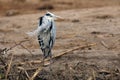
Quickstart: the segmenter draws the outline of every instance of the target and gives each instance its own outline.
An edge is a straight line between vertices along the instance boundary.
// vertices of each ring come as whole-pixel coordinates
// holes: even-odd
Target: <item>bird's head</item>
[[[59,16],[57,16],[54,14],[50,12],[48,12],[44,15],[49,19],[54,20],[58,18],[61,19],[63,18]]]

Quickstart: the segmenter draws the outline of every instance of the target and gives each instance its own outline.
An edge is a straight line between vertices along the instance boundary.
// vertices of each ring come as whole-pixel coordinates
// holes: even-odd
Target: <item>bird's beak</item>
[[[55,14],[55,21],[60,21],[64,20],[64,18],[60,16],[56,16]]]
[[[63,19],[61,16],[55,16],[56,18]]]

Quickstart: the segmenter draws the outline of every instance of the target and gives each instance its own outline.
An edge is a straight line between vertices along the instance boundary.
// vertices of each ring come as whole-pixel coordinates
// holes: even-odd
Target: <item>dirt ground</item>
[[[33,7],[33,11],[29,12],[29,14],[26,13],[30,10],[25,12],[18,15],[12,16],[5,16],[4,10],[8,10],[4,8],[2,13],[1,11],[0,26],[0,47],[1,51],[6,48],[9,49],[6,53],[0,52],[0,79],[5,79],[6,75],[7,75],[8,80],[29,80],[36,70],[37,68],[41,67],[41,70],[40,71],[37,75],[34,80],[120,80],[120,12],[119,1],[117,0],[111,0],[111,2],[108,2],[108,0],[103,0],[106,2],[102,3],[102,1],[99,6],[98,6],[97,2],[101,0],[96,0],[91,1],[91,3],[96,3],[96,5],[92,6],[90,5],[86,6],[85,4],[82,6],[77,8],[78,5],[74,6],[72,5],[71,8],[72,9],[68,8],[72,4],[75,4],[72,0],[70,0],[69,4],[68,4],[67,0],[65,0],[66,2],[61,3],[61,4],[65,3],[65,5],[70,5],[66,7],[65,8],[65,9],[60,8],[51,10],[54,14],[58,15],[64,18],[64,20],[57,20],[56,23],[57,32],[56,41],[53,50],[53,56],[57,55],[74,48],[80,46],[92,44],[96,45],[92,46],[81,48],[71,51],[66,54],[59,57],[53,59],[54,62],[50,65],[45,67],[42,67],[40,62],[42,59],[42,53],[39,47],[39,45],[36,37],[31,37],[26,34],[26,32],[32,31],[36,29],[37,27],[38,22],[38,18],[43,15],[44,15],[45,11],[36,11]],[[86,2],[82,0],[79,1],[79,3],[81,2],[86,3],[90,3],[90,1],[91,0],[85,0]],[[53,0],[55,1],[60,4],[60,3],[60,1]],[[13,58],[11,61],[12,54],[14,54]],[[45,0],[46,2],[49,0]],[[22,9],[19,10],[22,11]],[[103,4],[108,4],[106,5]],[[34,62],[32,63],[29,62]]]

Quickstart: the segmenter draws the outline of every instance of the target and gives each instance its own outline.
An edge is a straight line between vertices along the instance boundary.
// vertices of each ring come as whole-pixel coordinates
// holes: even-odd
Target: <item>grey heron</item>
[[[44,59],[47,59],[45,58],[50,57],[50,62],[52,58],[52,53],[51,49],[52,49],[55,42],[56,34],[56,28],[54,20],[57,18],[62,18],[53,14],[54,13],[47,12],[44,16],[40,17],[39,20],[38,28],[34,31],[30,33],[27,34],[36,34],[37,32],[38,41],[43,54],[43,62],[44,64]]]

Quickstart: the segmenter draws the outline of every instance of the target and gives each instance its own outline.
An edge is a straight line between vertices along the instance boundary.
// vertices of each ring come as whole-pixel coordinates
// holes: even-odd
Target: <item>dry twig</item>
[[[14,48],[23,43],[27,41],[30,41],[28,40],[25,40],[21,41],[17,44],[16,44],[5,51],[8,51]]]
[[[18,44],[15,42],[14,41],[15,45],[19,45],[27,51],[32,55],[33,55],[31,51],[24,46],[23,47],[22,43],[18,43]]]
[[[81,46],[75,47],[73,48],[60,53],[52,57],[53,58],[57,58],[61,56],[71,52],[79,49],[88,47],[93,46],[97,45],[96,44],[96,43],[92,44],[89,44]],[[23,62],[16,63],[16,65],[20,65],[18,64],[23,65],[25,65],[23,64],[29,63],[33,64],[42,63],[42,61],[38,60],[34,60],[36,61]],[[43,61],[49,61],[51,59],[46,59]]]
[[[17,68],[24,72],[28,79],[30,78],[27,72],[27,70],[22,67],[19,67]]]

